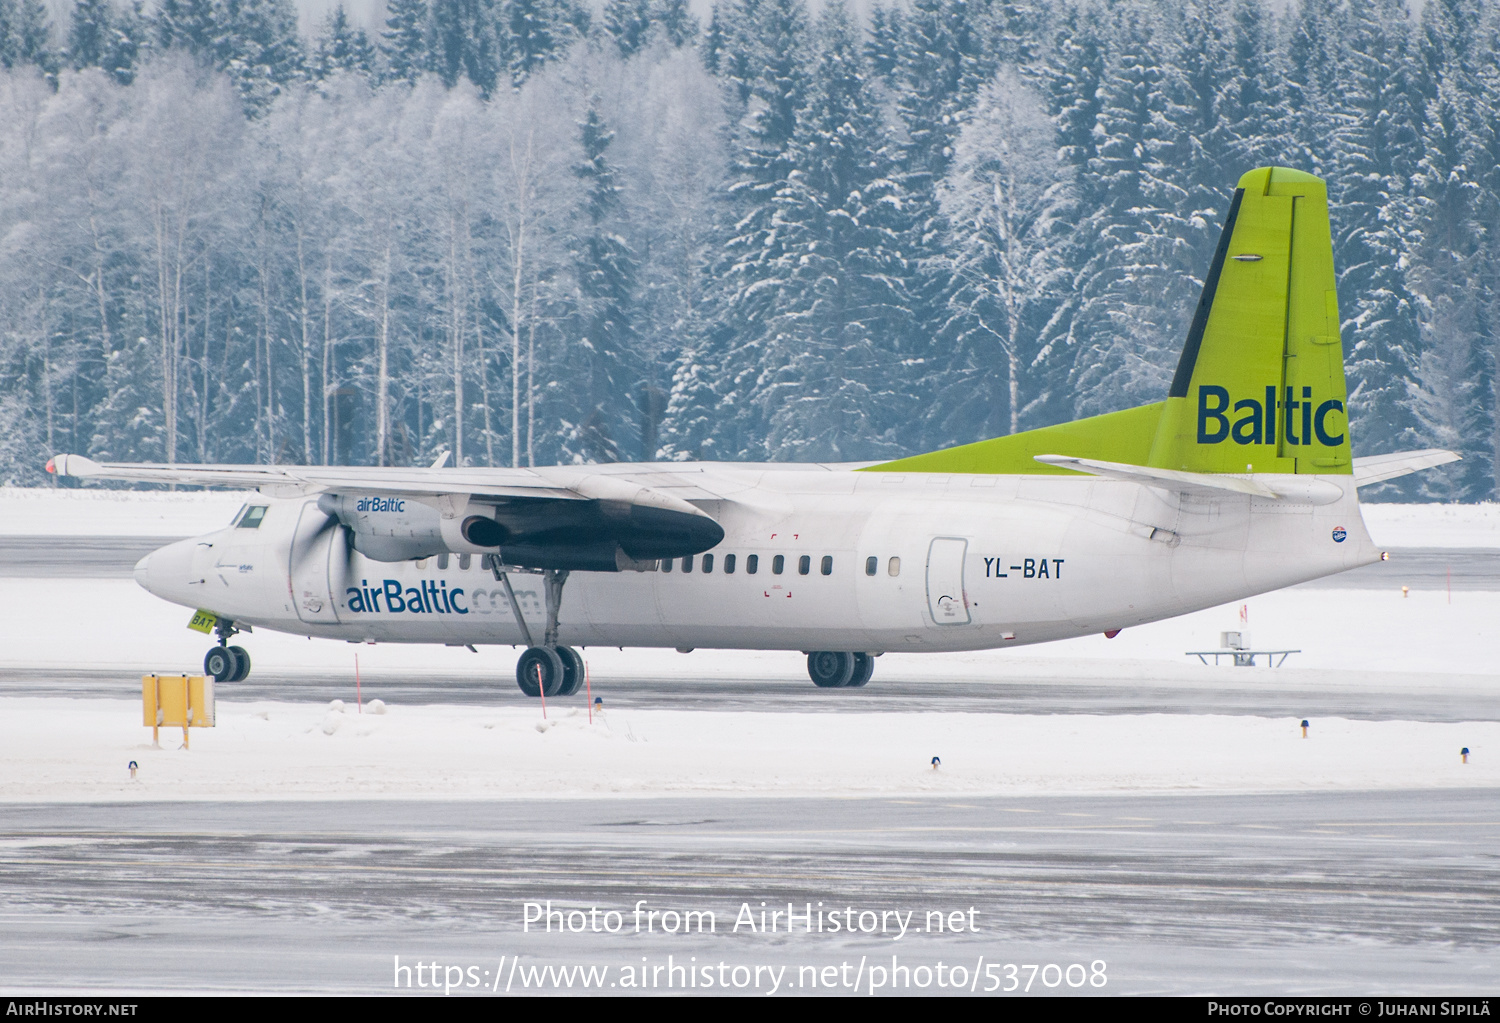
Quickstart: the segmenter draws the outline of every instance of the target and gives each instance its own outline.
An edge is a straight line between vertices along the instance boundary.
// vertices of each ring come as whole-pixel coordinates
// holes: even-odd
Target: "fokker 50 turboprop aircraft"
[[[228,639],[252,627],[357,642],[526,645],[515,674],[528,695],[575,693],[584,673],[575,645],[801,650],[819,687],[864,686],[883,651],[949,651],[1014,646],[1123,629],[1346,570],[1380,559],[1362,523],[1356,488],[1457,459],[1439,449],[1352,459],[1326,189],[1318,177],[1280,167],[1247,173],[1238,184],[1171,387],[1163,402],[882,464],[624,464],[510,469],[104,464],[60,454],[47,467],[62,476],[252,488],[263,494],[218,532],[166,546],[138,562],[134,576],[152,594],[196,610],[194,621],[219,636],[204,669],[220,681],[245,678],[250,658]]]

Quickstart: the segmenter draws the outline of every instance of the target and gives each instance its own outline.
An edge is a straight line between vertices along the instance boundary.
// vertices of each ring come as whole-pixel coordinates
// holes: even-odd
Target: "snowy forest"
[[[909,0],[855,14],[839,0],[722,0],[701,20],[680,0],[392,0],[368,32],[338,8],[305,37],[289,0],[76,0],[56,25],[42,0],[0,0],[0,482],[40,484],[47,454],[69,450],[105,460],[379,464],[521,465],[620,460],[862,460],[901,456],[1163,399],[1237,178],[1253,166],[1278,163],[1323,175],[1330,183],[1355,455],[1444,445],[1466,460],[1383,488],[1383,499],[1495,500],[1500,480],[1500,1],[1427,0],[1414,15],[1401,0]]]

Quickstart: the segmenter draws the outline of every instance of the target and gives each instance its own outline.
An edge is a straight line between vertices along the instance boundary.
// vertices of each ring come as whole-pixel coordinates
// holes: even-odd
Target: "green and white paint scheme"
[[[1380,558],[1361,521],[1357,487],[1454,460],[1445,450],[1352,459],[1326,188],[1318,177],[1284,168],[1260,168],[1239,180],[1173,382],[1163,402],[881,464],[656,463],[506,469],[104,465],[61,454],[50,465],[63,476],[256,488],[265,496],[223,530],[157,550],[137,565],[136,578],[154,595],[212,615],[223,639],[246,626],[348,641],[526,645],[518,680],[563,693],[570,644],[804,651],[819,684],[864,684],[874,655],[889,651],[949,651],[1014,646],[1119,630],[1354,568]]]

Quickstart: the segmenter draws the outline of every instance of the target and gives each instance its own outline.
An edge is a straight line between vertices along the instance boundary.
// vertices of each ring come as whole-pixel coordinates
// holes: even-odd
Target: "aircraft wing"
[[[565,485],[554,484],[531,469],[463,469],[398,467],[220,465],[216,464],[170,465],[143,463],[99,463],[83,456],[60,454],[48,462],[48,471],[63,476],[124,481],[238,488],[312,494],[342,490],[440,496],[460,493],[498,497],[552,497],[560,499],[584,499]]]
[[[1385,481],[1425,469],[1461,460],[1460,454],[1443,449],[1425,449],[1417,451],[1358,457],[1353,459],[1352,467],[1357,488]]]
[[[695,466],[674,472],[671,466],[569,466],[541,468],[479,468],[219,465],[161,465],[141,463],[99,463],[81,456],[62,454],[48,461],[48,470],[61,476],[166,484],[251,488],[279,497],[320,495],[319,508],[353,528],[355,547],[377,560],[392,561],[435,553],[460,542],[500,550],[511,563],[537,567],[590,568],[697,553],[718,544],[725,534],[715,519],[687,500],[720,499],[719,487]],[[433,507],[393,525],[377,525],[367,533],[359,501],[370,496],[405,497]],[[444,542],[438,509],[456,532]]]

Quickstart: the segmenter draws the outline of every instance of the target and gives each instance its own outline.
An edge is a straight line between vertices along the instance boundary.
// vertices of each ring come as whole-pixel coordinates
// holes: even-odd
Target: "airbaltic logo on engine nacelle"
[[[1300,398],[1294,394],[1295,387],[1285,387],[1281,402],[1277,400],[1277,386],[1265,386],[1263,398],[1243,398],[1232,402],[1228,388],[1214,385],[1199,385],[1197,417],[1197,443],[1202,444],[1217,444],[1232,438],[1236,444],[1275,444],[1277,439],[1278,423],[1287,445],[1297,446],[1316,443],[1331,447],[1343,444],[1344,403],[1337,399],[1315,402],[1311,387],[1300,387]]]
[[[404,500],[396,498],[387,498],[375,496],[363,497],[357,502],[355,512],[389,512],[400,513],[404,512]]]

